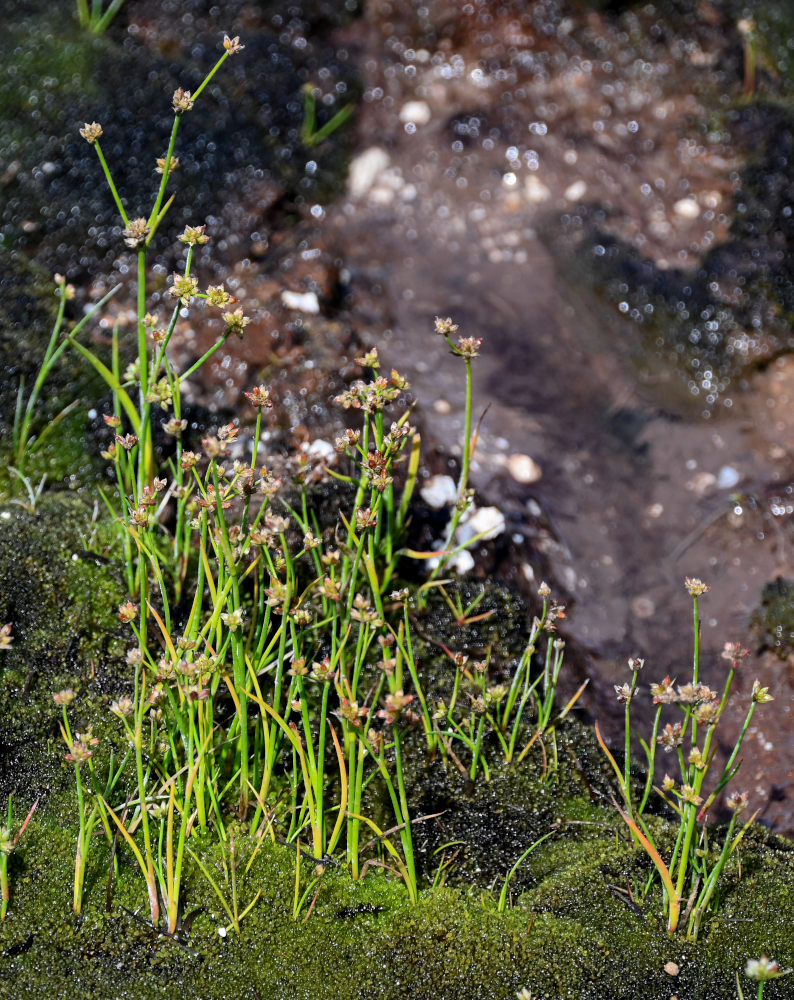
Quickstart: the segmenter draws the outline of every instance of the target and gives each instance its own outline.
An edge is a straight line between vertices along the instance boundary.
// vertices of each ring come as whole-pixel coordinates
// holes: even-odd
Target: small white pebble
[[[461,544],[478,535],[482,535],[483,540],[493,539],[505,531],[505,516],[497,507],[484,507],[480,508],[473,508],[458,529],[456,538]]]
[[[350,165],[348,176],[348,192],[351,198],[358,199],[367,194],[374,185],[378,176],[386,170],[390,163],[389,154],[383,149],[379,147],[371,147],[354,158]]]
[[[519,483],[528,484],[536,482],[542,478],[542,471],[536,462],[527,454],[516,453],[509,456],[507,463],[508,470],[513,478]]]
[[[675,202],[673,209],[676,215],[682,218],[689,219],[694,219],[699,217],[700,213],[700,208],[697,202],[694,198],[682,198]]]
[[[551,196],[551,191],[535,174],[531,174],[526,177],[524,184],[524,191],[526,199],[531,203],[538,204],[548,201]]]
[[[569,185],[564,192],[564,197],[569,201],[578,201],[582,199],[586,193],[587,189],[587,184],[582,180],[578,180]]]
[[[302,293],[286,290],[281,293],[281,301],[287,308],[306,313],[317,314],[320,310],[319,300],[315,292],[310,292]]]
[[[432,477],[420,488],[420,494],[425,502],[434,509],[439,509],[456,502],[458,496],[456,484],[451,476],[437,475]]]
[[[425,125],[431,120],[431,111],[429,105],[424,101],[416,100],[418,101],[407,101],[401,108],[399,114],[399,118],[401,122],[406,123],[412,122],[417,125]]]
[[[731,466],[726,465],[719,470],[716,484],[718,488],[725,489],[729,489],[737,485],[741,477],[737,469]]]

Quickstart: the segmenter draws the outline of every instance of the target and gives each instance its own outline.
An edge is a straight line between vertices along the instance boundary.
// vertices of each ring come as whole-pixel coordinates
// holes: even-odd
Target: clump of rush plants
[[[147,255],[174,196],[167,197],[179,125],[226,59],[244,47],[226,36],[223,54],[194,94],[178,89],[173,96],[174,118],[167,153],[158,163],[161,179],[149,212],[136,217],[122,202],[101,147],[102,125],[86,123],[80,134],[93,146],[121,218],[125,245],[136,254],[137,338],[135,359],[123,370],[118,331],[114,331],[109,365],[78,338],[83,322],[64,335],[63,307],[34,394],[21,406],[17,445],[24,454],[37,394],[62,349],[73,348],[104,378],[113,397],[105,420],[115,437],[102,456],[110,463],[116,492],[102,494],[118,529],[129,594],[117,614],[129,631],[129,682],[109,707],[118,723],[111,754],[97,754],[98,737],[75,729],[80,707],[70,689],[55,694],[67,759],[74,768],[78,835],[72,908],[81,912],[89,853],[105,840],[118,868],[118,851],[127,851],[141,872],[152,924],[173,933],[179,926],[186,858],[194,861],[216,894],[235,932],[261,895],[246,879],[265,837],[295,848],[294,918],[310,913],[324,866],[344,864],[355,880],[377,865],[401,878],[413,903],[421,888],[414,858],[411,809],[406,786],[406,753],[418,744],[469,776],[488,778],[495,757],[520,765],[536,743],[544,748],[545,780],[557,774],[554,701],[565,648],[554,626],[563,613],[544,583],[527,647],[503,685],[490,683],[489,656],[477,663],[444,646],[454,678],[448,703],[432,703],[423,683],[415,619],[432,590],[450,584],[440,576],[457,551],[454,532],[473,500],[468,478],[472,453],[472,366],[481,341],[457,335],[451,319],[436,320],[436,329],[465,367],[466,415],[458,499],[441,552],[409,553],[404,542],[420,461],[420,442],[405,399],[408,383],[397,371],[383,372],[376,348],[356,360],[368,376],[350,385],[335,402],[354,419],[336,442],[335,468],[319,469],[307,450],[291,457],[277,475],[259,450],[272,402],[269,387],[260,384],[244,394],[255,416],[251,438],[241,437],[238,420],[215,427],[195,451],[185,446],[184,385],[233,334],[243,336],[249,319],[222,284],[202,289],[193,271],[193,253],[210,239],[203,225],[187,226],[179,238],[185,248],[184,268],[170,279],[171,316],[163,320],[149,310]],[[171,344],[179,315],[201,303],[222,310],[224,332],[203,356],[180,372],[172,359]],[[321,522],[312,487],[327,473],[341,483],[342,499],[334,523]],[[438,560],[428,580],[411,590],[400,576],[404,559],[433,556]],[[202,858],[199,836],[214,835],[222,853],[222,871]],[[171,457],[160,458],[152,443],[157,422],[173,442]],[[301,876],[306,857],[318,866],[308,883]],[[476,620],[471,608],[460,608],[464,622]],[[61,283],[61,307],[70,296]]]
[[[650,741],[639,739],[646,761],[645,780],[640,793],[636,793],[631,777],[632,732],[631,727],[631,704],[639,691],[638,680],[645,663],[641,658],[628,659],[631,681],[615,686],[617,698],[625,707],[624,765],[620,767],[605,743],[596,724],[596,735],[617,777],[622,802],[612,801],[635,841],[653,863],[654,871],[637,893],[643,900],[660,880],[668,933],[673,933],[685,926],[687,938],[696,939],[706,913],[717,906],[719,881],[730,858],[758,813],[739,824],[739,817],[748,806],[748,792],[731,792],[725,800],[731,816],[721,844],[712,843],[707,823],[708,811],[740,770],[739,753],[757,706],[772,700],[768,690],[755,679],[744,723],[723,768],[714,768],[718,745],[717,733],[736,673],[750,652],[735,642],[726,642],[722,656],[729,666],[721,694],[700,682],[700,630],[699,599],[710,589],[701,580],[686,578],[685,585],[693,603],[694,646],[691,681],[679,685],[669,677],[650,685],[650,693],[656,709]],[[665,862],[644,813],[654,790],[670,808],[678,820],[674,849]],[[665,754],[665,772],[658,784],[658,750]],[[665,710],[673,713],[677,721],[661,721]]]

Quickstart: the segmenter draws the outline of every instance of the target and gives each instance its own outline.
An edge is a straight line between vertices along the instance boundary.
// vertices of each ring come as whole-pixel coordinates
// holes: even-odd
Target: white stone
[[[468,550],[462,550],[451,560],[451,564],[458,575],[464,575],[474,567],[474,558]]]
[[[286,290],[281,293],[281,300],[284,306],[290,309],[306,313],[317,314],[320,310],[319,300],[315,292],[310,292],[302,293]]]
[[[575,181],[567,187],[564,193],[565,198],[570,201],[578,201],[582,199],[586,193],[587,189],[586,183],[582,180]]]
[[[682,218],[689,219],[695,219],[699,217],[700,213],[700,208],[697,202],[694,198],[684,198],[676,201],[673,207],[675,214]]]
[[[401,108],[399,114],[400,121],[404,123],[414,123],[419,126],[427,124],[431,118],[431,111],[429,106],[425,101],[417,100],[406,102]]]
[[[539,481],[542,476],[542,471],[535,461],[527,454],[516,453],[510,455],[507,461],[507,467],[510,474],[518,483],[529,484]]]
[[[529,202],[537,204],[548,201],[551,196],[551,190],[534,174],[530,174],[525,177],[524,188],[525,196]]]
[[[505,518],[503,513],[496,507],[471,508],[465,521],[461,523],[456,536],[457,543],[462,544],[477,536],[481,536],[482,540],[494,539],[505,531]]]
[[[448,475],[434,475],[420,488],[420,494],[423,500],[432,508],[439,509],[455,503],[458,496],[456,482]]]
[[[327,462],[335,459],[337,453],[333,444],[323,439],[314,439],[305,449],[305,454],[311,458],[315,458]]]
[[[382,147],[371,147],[354,158],[351,162],[348,177],[348,195],[354,199],[361,199],[370,191],[381,173],[388,169],[390,162],[389,154]]]
[[[716,486],[721,489],[729,489],[737,485],[741,477],[739,471],[734,467],[726,465],[720,468],[717,478]]]

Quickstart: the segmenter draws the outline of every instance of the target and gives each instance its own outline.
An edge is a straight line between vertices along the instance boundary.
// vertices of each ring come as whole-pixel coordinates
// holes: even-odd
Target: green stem
[[[129,226],[129,219],[122,203],[114,182],[103,154],[98,139],[93,144],[99,159],[109,187],[115,202],[125,226]]]

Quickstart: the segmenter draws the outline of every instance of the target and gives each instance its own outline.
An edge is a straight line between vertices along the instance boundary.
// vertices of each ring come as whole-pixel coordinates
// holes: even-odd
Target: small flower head
[[[64,689],[53,694],[53,702],[60,707],[65,707],[70,705],[74,701],[76,696],[74,690],[70,689]]]
[[[173,389],[167,377],[163,377],[158,381],[152,384],[146,396],[146,401],[158,404],[162,410],[167,410],[171,405],[173,398]]]
[[[211,305],[218,307],[223,307],[231,303],[237,301],[226,290],[222,284],[215,286],[208,286],[206,293],[206,301]]]
[[[471,359],[479,356],[479,349],[482,343],[482,338],[466,337],[459,338],[454,350],[457,355]]]
[[[652,696],[654,704],[669,704],[675,702],[676,698],[673,679],[668,676],[660,683],[650,685],[650,692]]]
[[[639,673],[644,666],[645,662],[643,658],[635,657],[629,657],[627,664],[628,668],[634,673]]]
[[[753,684],[752,695],[753,702],[761,704],[774,700],[773,696],[770,695],[768,687],[762,687],[758,679],[756,679]]]
[[[198,282],[197,277],[181,275],[175,273],[172,277],[173,284],[168,293],[174,298],[179,300],[183,305],[187,305],[197,292]]]
[[[761,955],[760,959],[754,959],[748,960],[745,970],[745,975],[749,978],[758,982],[762,982],[781,977],[790,973],[792,970],[781,970],[778,962],[770,959],[765,955]]]
[[[273,404],[270,398],[270,390],[263,385],[260,385],[253,388],[251,392],[244,392],[252,406],[258,409],[265,408],[272,408]]]
[[[750,650],[742,647],[741,643],[735,642],[726,642],[720,657],[729,661],[732,669],[736,669],[741,665],[742,661],[750,655]]]
[[[224,36],[223,45],[224,49],[231,55],[233,55],[240,52],[245,46],[241,44],[239,36],[231,38],[227,35]]]
[[[243,610],[238,608],[230,612],[221,614],[221,618],[226,626],[233,632],[242,625],[243,619]]]
[[[167,158],[167,156],[157,158],[156,163],[155,172],[159,174],[164,174]],[[169,173],[173,172],[179,168],[180,162],[178,157],[172,155],[170,162],[169,169]]]
[[[117,434],[115,437],[115,442],[127,451],[130,451],[138,442],[137,435],[129,434],[123,436]]]
[[[85,742],[78,740],[71,744],[70,752],[65,755],[65,759],[74,763],[80,766],[91,758],[93,754],[88,744]]]
[[[355,358],[355,362],[362,367],[366,367],[375,368],[379,367],[379,359],[377,347],[374,347],[362,356]]]
[[[11,648],[13,641],[11,634],[12,627],[10,623],[0,626],[0,651]]]
[[[670,724],[669,722],[664,728],[661,734],[657,737],[657,741],[663,748],[666,752],[670,752],[682,744],[682,739],[681,733],[682,727],[680,723]]]
[[[194,102],[190,91],[187,91],[182,88],[178,88],[174,93],[172,101],[173,108],[176,114],[181,114],[192,109]]]
[[[701,805],[703,800],[701,796],[697,795],[693,787],[688,784],[682,784],[680,791],[680,796],[683,801],[696,806]]]
[[[726,803],[729,809],[737,815],[746,809],[749,798],[749,792],[736,792],[729,796]]]
[[[206,226],[192,226],[186,225],[184,230],[178,238],[183,243],[193,246],[206,244],[210,239],[205,233]]]
[[[63,297],[67,300],[73,300],[75,293],[75,289],[73,285],[67,283],[65,278],[62,274],[55,273],[54,278],[56,285],[56,293],[59,297]]]
[[[141,217],[131,220],[123,231],[124,241],[127,247],[134,249],[142,247],[145,243],[150,231],[147,220]]]
[[[698,704],[694,711],[693,715],[695,719],[700,725],[713,726],[719,721],[720,709],[718,702],[714,701],[712,702],[705,702]]]
[[[80,134],[88,143],[93,145],[103,134],[103,129],[98,123],[95,122],[91,123],[86,123],[84,127],[79,130]]]
[[[709,586],[704,583],[699,579],[686,577],[685,580],[685,587],[690,595],[694,597],[698,597],[709,591]]]
[[[358,701],[349,699],[343,696],[340,698],[340,706],[338,714],[341,718],[357,728],[361,726],[363,720],[368,714],[369,709],[365,706],[359,706]]]
[[[435,332],[440,335],[444,336],[448,338],[455,334],[458,330],[458,326],[449,317],[445,318],[435,317]]]
[[[633,690],[630,684],[626,683],[622,685],[614,685],[617,699],[620,704],[628,704],[631,702],[633,695]]]
[[[223,313],[223,319],[225,323],[224,335],[228,335],[233,333],[242,338],[245,328],[250,322],[250,318],[245,316],[242,309],[238,308],[232,312]]]
[[[356,527],[360,530],[375,527],[377,523],[377,516],[372,514],[371,508],[358,508],[355,513]]]
[[[398,690],[387,695],[385,701],[385,708],[379,711],[376,715],[390,725],[395,723],[404,709],[414,700],[414,695],[405,695],[402,690]]]
[[[335,677],[335,671],[331,663],[330,658],[326,656],[322,661],[316,661],[312,663],[312,668],[311,672],[313,677],[317,680],[324,683],[330,682]]]
[[[131,623],[136,617],[138,609],[132,601],[128,601],[119,606],[118,613],[119,620],[123,623]]]
[[[179,438],[187,427],[188,423],[186,419],[173,419],[162,423],[163,430],[171,436]]]
[[[129,697],[124,696],[116,701],[111,702],[110,711],[120,718],[129,718],[134,713],[134,703]]]

